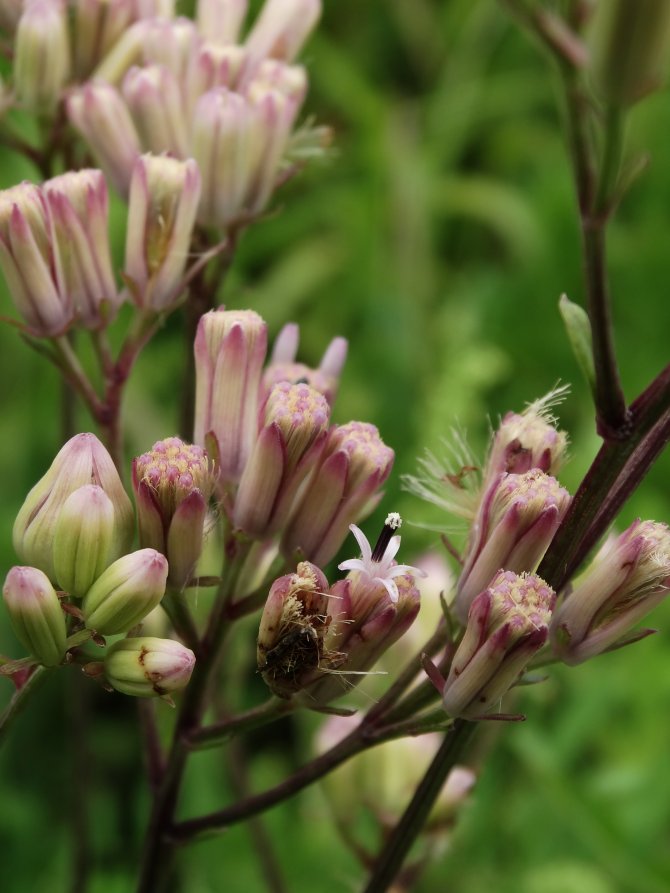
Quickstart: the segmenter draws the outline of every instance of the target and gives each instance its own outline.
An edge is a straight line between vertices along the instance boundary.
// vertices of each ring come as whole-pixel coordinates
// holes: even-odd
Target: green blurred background
[[[564,337],[556,304],[562,291],[580,302],[583,295],[574,200],[551,65],[494,3],[468,0],[327,0],[322,25],[303,55],[313,83],[306,111],[335,129],[335,151],[278,195],[277,214],[247,233],[222,298],[229,307],[252,306],[265,316],[274,335],[288,319],[301,322],[301,359],[315,364],[332,335],[346,334],[351,346],[334,420],[364,419],[374,422],[397,452],[397,466],[379,514],[397,508],[411,521],[438,524],[440,515],[400,490],[399,474],[412,472],[424,447],[435,449],[457,423],[480,453],[498,416],[544,394],[560,379],[574,385],[559,415],[572,440],[571,459],[561,479],[573,491],[598,448],[589,398]],[[523,691],[528,723],[491,729],[497,742],[446,854],[428,870],[417,890],[457,893],[661,893],[670,889],[670,723],[670,606],[664,605],[651,620],[662,632],[649,640],[574,670],[557,669],[545,685]],[[57,673],[20,721],[0,756],[0,836],[3,892],[72,890],[73,837],[88,837],[92,848],[90,893],[130,891],[148,802],[133,702],[86,687],[82,712],[80,679]],[[639,105],[631,116],[627,145],[650,152],[651,168],[626,199],[609,235],[617,341],[626,393],[632,399],[668,360],[668,280],[670,196],[670,100],[666,89]],[[3,409],[0,454],[4,477],[0,522],[2,573],[13,563],[10,528],[24,495],[60,446],[59,389],[50,368],[6,325],[0,329],[0,375]],[[291,889],[328,893],[358,889],[361,873],[333,830],[323,796],[313,789],[267,815]],[[136,371],[126,407],[129,456],[177,429],[175,394],[184,353],[179,318],[174,318],[147,349]],[[246,829],[236,828],[183,854],[188,893],[262,890],[262,881]],[[256,762],[254,786],[271,784],[304,759],[318,721],[312,719],[255,733],[246,743]],[[183,814],[215,809],[227,800],[226,756],[216,751],[194,761]],[[626,523],[638,516],[669,521],[668,456],[661,460],[623,513]],[[403,560],[436,545],[436,534],[407,525]],[[3,189],[34,172],[4,151],[0,174]],[[20,656],[2,610],[0,651]],[[248,696],[250,704],[265,697],[259,682]],[[78,800],[83,786],[89,791],[87,808]],[[251,627],[243,647],[253,648]]]

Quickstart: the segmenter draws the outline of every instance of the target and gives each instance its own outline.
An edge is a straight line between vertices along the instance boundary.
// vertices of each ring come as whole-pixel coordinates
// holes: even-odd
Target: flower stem
[[[0,716],[0,747],[16,719],[25,707],[31,697],[45,680],[47,675],[47,668],[39,665],[33,672],[27,681],[13,695],[8,705]]]
[[[297,705],[290,701],[273,697],[264,703],[239,714],[202,728],[195,731],[189,739],[191,747],[198,750],[214,748],[243,732],[259,727],[275,720],[293,711]]]

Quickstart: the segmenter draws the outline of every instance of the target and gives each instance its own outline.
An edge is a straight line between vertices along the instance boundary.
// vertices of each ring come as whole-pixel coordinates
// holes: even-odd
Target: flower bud
[[[282,537],[281,550],[288,559],[299,548],[305,557],[320,565],[328,563],[339,550],[351,524],[359,519],[372,500],[379,496],[378,491],[390,474],[395,453],[383,443],[375,426],[360,422],[351,422],[347,425],[331,427],[317,467]]]
[[[168,569],[168,565],[164,556],[153,549],[142,549],[120,558],[106,569],[84,596],[82,608],[87,627],[105,635],[113,635],[126,632],[151,612],[160,602],[165,592]]]
[[[635,4],[626,0],[609,0],[597,4],[592,29],[592,63],[591,70],[596,91],[607,104],[624,106],[631,105],[662,85],[667,71],[667,58],[670,51],[670,4],[665,0],[636,0]]]
[[[204,314],[198,324],[194,346],[196,383],[194,437],[196,444],[204,445],[206,436],[211,432],[216,439],[218,447],[217,467],[223,482],[238,481],[251,453],[258,429],[258,394],[267,345],[267,326],[261,317],[252,310],[230,311],[221,308]]]
[[[195,25],[189,18],[179,17],[173,20],[163,19],[155,19],[150,21],[143,44],[143,55],[145,64],[152,66],[160,66],[169,70],[174,76],[179,86],[184,84],[191,57],[196,51],[199,41]]]
[[[273,388],[262,412],[261,429],[241,478],[235,501],[233,519],[234,525],[253,537],[265,537],[277,532],[283,525],[290,513],[301,486],[313,469],[324,445],[330,410],[326,399],[307,385],[280,383]]]
[[[118,553],[118,544],[114,544],[114,506],[102,488],[96,485],[86,485],[74,491],[64,502],[58,516],[54,532],[53,549],[54,569],[59,586],[73,597],[82,598],[95,581]]]
[[[320,569],[308,562],[300,562],[295,573],[286,575],[276,580],[271,587],[261,619],[257,643],[257,658],[258,668],[264,680],[273,693],[279,697],[288,698],[314,680],[321,668],[328,665],[330,656],[324,648],[324,634],[328,625],[328,582]]]
[[[173,72],[164,66],[153,65],[145,67],[132,67],[125,76],[122,86],[122,93],[132,116],[143,146],[153,153],[169,152],[180,158],[187,157],[189,143],[184,106],[179,84]]]
[[[74,315],[73,302],[68,292],[63,290],[56,274],[57,248],[53,241],[51,220],[43,194],[37,186],[25,182],[0,192],[0,262],[13,302],[33,335],[43,337],[59,336],[71,325]]]
[[[69,496],[84,485],[94,484],[102,488],[114,506],[114,546],[111,560],[126,551],[132,541],[134,529],[133,509],[111,458],[102,444],[93,434],[79,434],[69,440],[60,450],[48,471],[31,490],[17,516],[13,530],[13,547],[21,559],[41,569],[55,582],[56,578],[53,556],[54,540],[59,514]]]
[[[89,80],[96,83],[103,82],[118,88],[129,69],[134,66],[142,63],[144,56],[144,46],[147,34],[152,26],[151,20],[141,20],[135,22],[123,32],[121,37],[98,65]]]
[[[130,191],[126,243],[125,272],[132,285],[131,296],[137,305],[159,311],[170,308],[179,297],[200,195],[200,177],[196,163],[191,159],[184,161],[164,156],[143,155],[139,158],[134,168]]]
[[[270,361],[264,373],[262,385],[264,394],[267,395],[274,385],[282,381],[294,384],[305,382],[324,395],[332,407],[338,390],[340,376],[347,356],[348,344],[345,338],[338,337],[332,340],[323,356],[319,368],[313,369],[296,361],[299,339],[299,327],[294,323],[288,323],[281,330],[275,341]]]
[[[503,568],[517,573],[534,571],[538,566],[567,510],[570,498],[568,492],[552,477],[536,469],[522,474],[501,474],[484,494],[472,531],[464,564],[458,584],[455,608],[458,617],[464,622],[474,597],[489,585],[496,573]]]
[[[195,656],[192,651],[174,640],[148,637],[122,639],[114,643],[107,651],[104,664],[106,679],[112,687],[121,693],[136,697],[168,696],[186,687],[190,679],[195,663]]]
[[[618,537],[611,536],[601,548],[585,571],[574,581],[572,590],[563,600],[552,618],[550,634],[555,653],[567,664],[577,664],[601,653],[617,643],[635,624],[666,597],[670,583],[670,530],[665,524],[637,520]]]
[[[242,47],[206,42],[197,46],[190,58],[186,74],[185,83],[186,106],[189,114],[189,119],[193,115],[197,102],[203,94],[218,87],[232,89],[236,83],[244,58],[244,51]]]
[[[253,73],[262,60],[268,57],[291,62],[297,56],[306,40],[320,18],[321,12],[321,0],[266,0],[262,9],[247,38],[245,45],[250,58],[249,72]]]
[[[133,20],[133,0],[76,0],[70,3],[73,8],[72,19],[73,50],[72,54],[73,60],[74,76],[77,81],[84,81],[89,77],[100,60],[104,58],[121,37]]]
[[[251,178],[244,206],[252,213],[256,214],[262,211],[268,203],[276,185],[281,163],[287,148],[290,134],[303,98],[288,97],[282,90],[252,81],[248,88],[248,97],[254,119],[254,138],[259,149],[259,156],[250,171]]]
[[[140,154],[140,144],[138,135],[127,107],[117,89],[109,84],[89,82],[81,88],[70,93],[66,106],[69,120],[88,145],[94,157],[122,197],[127,195],[134,166]]]
[[[446,712],[453,717],[475,719],[491,710],[515,682],[532,657],[545,643],[555,595],[552,589],[536,575],[517,575],[509,571],[501,571],[493,580],[490,587],[473,599],[468,615],[466,630],[453,658],[450,671],[443,690],[443,701]]]
[[[65,6],[60,0],[30,0],[26,4],[17,28],[14,71],[14,83],[18,98],[30,108],[52,110],[57,104],[70,72],[70,55]]]
[[[47,181],[42,188],[51,214],[56,252],[57,275],[62,293],[69,295],[73,302],[78,319],[88,328],[99,328],[111,321],[120,303],[120,298],[114,278],[108,236],[108,198],[107,187],[102,173],[97,170],[83,170],[64,174]]]
[[[21,644],[44,666],[54,666],[60,663],[66,651],[66,623],[56,592],[45,574],[33,567],[13,567],[8,573],[3,589],[3,594],[13,628]]]
[[[198,0],[197,4],[196,21],[199,32],[206,40],[223,45],[234,44],[238,42],[241,27],[247,12],[248,0]]]
[[[152,547],[167,557],[169,565],[169,584],[180,590],[190,579],[202,551],[204,531],[208,502],[214,485],[214,472],[203,447],[186,444],[175,436],[155,443],[150,451],[136,458],[133,463],[133,485],[137,507],[140,543],[144,547]]]

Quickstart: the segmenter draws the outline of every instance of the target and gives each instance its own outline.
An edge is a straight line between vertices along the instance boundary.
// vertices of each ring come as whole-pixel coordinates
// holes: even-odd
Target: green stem
[[[198,656],[200,648],[200,637],[195,621],[187,604],[183,592],[167,590],[160,604],[165,610],[176,633],[189,648]]]
[[[0,716],[0,746],[17,718],[24,709],[32,696],[38,689],[47,677],[47,668],[42,666],[38,666],[21,688],[15,691],[8,705]]]

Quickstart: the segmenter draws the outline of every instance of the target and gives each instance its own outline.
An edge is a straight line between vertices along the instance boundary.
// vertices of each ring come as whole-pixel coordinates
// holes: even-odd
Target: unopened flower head
[[[233,516],[235,525],[253,537],[266,536],[276,532],[284,525],[293,508],[301,486],[313,469],[323,448],[331,408],[323,396],[305,384],[292,385],[284,382],[276,385],[270,393],[261,414],[261,429],[240,481]]]
[[[115,522],[114,505],[103,489],[99,485],[87,484],[74,491],[65,501],[60,509],[54,531],[53,552],[55,574],[60,587],[72,597],[81,599],[118,553],[119,546],[124,545],[115,542]]]
[[[358,520],[372,509],[381,496],[380,488],[389,476],[394,460],[394,451],[383,443],[375,426],[368,423],[351,422],[344,425],[331,428],[316,469],[282,537],[281,548],[286,557],[293,556],[298,549],[309,559],[322,566],[331,560],[340,548],[351,523]]]
[[[78,320],[88,328],[100,328],[112,320],[121,301],[113,273],[108,234],[108,194],[104,177],[99,170],[88,170],[69,172],[49,180],[42,187],[51,216],[57,275],[61,291],[71,297]]]
[[[169,564],[169,583],[180,589],[189,581],[202,550],[208,503],[214,486],[214,469],[204,449],[200,446],[187,444],[175,436],[154,444],[151,450],[133,461],[133,486],[136,499],[141,546],[154,548],[166,556]]]
[[[293,383],[305,382],[325,396],[332,407],[339,385],[339,379],[347,356],[348,344],[345,338],[337,337],[333,339],[326,350],[318,367],[314,369],[296,361],[299,341],[299,327],[294,323],[288,323],[281,330],[275,341],[271,357],[263,377],[263,389],[267,395],[274,385],[282,381]]]
[[[187,260],[201,186],[197,164],[191,159],[184,161],[164,156],[146,155],[137,160],[131,181],[126,242],[125,272],[130,282],[131,297],[138,305],[160,311],[167,309],[179,299],[183,275]]]
[[[197,444],[204,445],[209,434],[213,434],[217,444],[217,468],[223,483],[238,481],[250,455],[258,430],[259,388],[267,346],[267,326],[263,319],[252,310],[226,311],[223,307],[205,314],[199,320],[194,346],[196,383],[194,439]]]
[[[183,99],[179,82],[173,71],[162,65],[150,65],[145,67],[131,67],[123,81],[121,91],[128,106],[143,147],[153,153],[169,152],[179,158],[188,156],[189,140]]]
[[[186,105],[189,118],[193,115],[198,100],[206,93],[218,87],[223,87],[232,90],[236,84],[245,56],[243,48],[238,46],[230,45],[223,45],[207,41],[198,44],[190,58],[185,78],[185,87]]]
[[[28,0],[18,25],[16,39],[14,73],[14,83],[18,98],[30,108],[52,111],[57,104],[70,72],[70,53],[65,4],[59,0]]]
[[[473,600],[468,613],[466,630],[453,658],[450,671],[442,692],[444,707],[450,716],[472,719],[487,713],[496,706],[504,694],[510,689],[532,657],[545,643],[555,598],[553,590],[536,575],[518,575],[509,571],[501,571],[493,580],[490,586]]]
[[[103,3],[98,0],[71,0],[72,14],[71,24],[72,32],[72,50],[73,74],[76,81],[83,81],[89,77],[99,62],[103,59],[122,36],[133,20],[135,11],[133,0],[107,0]]]
[[[590,565],[574,582],[572,590],[562,602],[552,618],[551,638],[554,651],[568,664],[578,664],[612,647],[643,617],[666,597],[670,584],[670,531],[667,525],[656,522],[636,520],[622,535],[610,537],[595,556]]]
[[[290,62],[295,59],[306,40],[320,18],[321,10],[321,0],[266,0],[260,14],[248,36],[245,44],[249,57],[248,71],[250,75],[254,73],[259,64],[268,57]]]
[[[168,564],[164,556],[154,549],[145,548],[121,557],[106,569],[84,596],[82,608],[87,627],[105,635],[113,635],[127,632],[153,610],[161,601],[165,592],[168,569]]]
[[[189,681],[195,664],[195,656],[192,651],[174,640],[151,637],[126,638],[114,643],[107,651],[104,664],[105,676],[109,684],[119,692],[136,697],[166,697],[185,688]]]
[[[66,627],[65,618],[56,593],[50,581],[42,571],[32,567],[13,567],[8,573],[3,589],[3,594],[13,628],[21,644],[44,666],[53,666],[59,664],[64,656],[66,647]]]
[[[336,656],[327,652],[324,643],[324,636],[330,622],[329,609],[328,582],[321,570],[308,562],[300,562],[295,573],[278,578],[272,585],[261,619],[257,643],[257,658],[258,668],[269,688],[279,697],[288,698],[311,683],[323,669],[333,666]]]
[[[460,619],[464,621],[474,597],[486,587],[501,568],[518,573],[534,571],[540,562],[568,508],[570,495],[554,478],[536,469],[522,474],[501,474],[485,492],[473,527],[464,565],[459,579],[455,608]]]
[[[183,87],[190,62],[200,42],[194,22],[190,19],[182,16],[173,19],[159,18],[150,20],[148,25],[143,43],[143,60],[146,65],[153,65],[162,66],[172,72],[181,88]]]
[[[13,542],[15,550],[21,559],[41,569],[55,582],[56,578],[53,554],[55,533],[61,510],[69,496],[84,485],[94,484],[102,488],[114,507],[114,543],[111,558],[124,554],[130,546],[134,529],[133,509],[111,458],[102,443],[92,434],[79,434],[69,440],[58,453],[48,471],[31,490],[17,516],[13,530]]]
[[[72,323],[75,312],[73,301],[68,291],[63,289],[57,275],[57,247],[53,240],[52,227],[49,210],[42,191],[35,185],[26,182],[0,192],[0,262],[13,302],[34,336],[48,337],[63,334]]]

